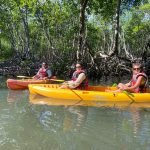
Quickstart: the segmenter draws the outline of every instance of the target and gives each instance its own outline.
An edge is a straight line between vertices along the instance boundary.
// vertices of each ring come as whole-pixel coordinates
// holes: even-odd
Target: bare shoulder
[[[83,72],[78,75],[80,76],[86,76],[85,73],[84,74]]]

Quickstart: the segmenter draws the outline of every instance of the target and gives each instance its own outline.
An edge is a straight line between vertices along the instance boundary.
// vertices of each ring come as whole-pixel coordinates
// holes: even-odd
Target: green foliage
[[[143,5],[139,8],[146,13],[150,13],[150,4],[144,4],[146,5]]]
[[[24,51],[26,44],[27,34],[29,37],[29,48],[31,52],[37,56],[45,55],[51,57],[53,54],[56,58],[57,55],[65,56],[65,62],[69,61],[69,57],[72,57],[72,52],[75,56],[75,52],[78,48],[79,17],[80,9],[80,0],[61,0],[63,1],[55,0],[12,0],[1,0],[0,13],[1,48],[1,53],[0,57],[4,57],[5,58],[10,56],[17,51],[22,52]],[[86,10],[85,27],[86,25],[86,39],[89,46],[92,54],[94,57],[98,51],[102,51],[106,52],[111,49],[112,42],[114,34],[113,28],[113,24],[115,16],[117,5],[118,0],[89,0]],[[124,33],[126,43],[134,53],[140,49],[144,46],[144,41],[148,36],[150,32],[149,18],[150,10],[150,3],[146,0],[122,0],[120,13],[121,17],[121,23],[120,32],[122,28]],[[53,50],[55,48],[55,54],[54,54]],[[25,30],[25,25],[28,27]],[[122,43],[122,39],[120,39],[121,43]],[[120,43],[120,48],[122,46]]]
[[[138,52],[139,56],[141,53],[141,49],[143,49],[144,45],[144,44],[148,38],[150,31],[150,25],[149,12],[148,14],[150,7],[149,9],[150,5],[148,4],[144,4],[137,8],[132,8],[132,9],[128,15],[128,20],[127,17],[127,13],[126,15],[126,19],[124,15],[123,27],[125,31],[126,35],[126,40],[128,44],[129,42],[130,47],[133,51],[133,53]]]
[[[111,20],[114,14],[115,14],[115,10],[117,5],[117,1],[115,0],[106,0],[108,1],[104,0],[99,0],[101,1],[97,0],[91,0],[93,1],[89,1],[89,3],[88,14],[89,14],[93,13],[97,15],[97,14],[101,14],[102,17],[103,15],[103,19],[107,20]]]
[[[11,46],[8,40],[4,38],[1,38],[1,39],[0,43],[1,41],[0,49],[0,59],[5,59],[10,57],[11,55],[12,57],[12,53],[13,53],[11,49]]]

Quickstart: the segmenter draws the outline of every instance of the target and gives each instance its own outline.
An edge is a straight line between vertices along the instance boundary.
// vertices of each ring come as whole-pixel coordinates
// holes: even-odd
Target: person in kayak
[[[52,73],[50,69],[48,68],[48,64],[44,62],[43,61],[42,66],[39,70],[35,76],[33,76],[33,79],[38,79],[40,80],[45,79],[43,80],[47,79],[50,79],[52,77]]]
[[[78,89],[83,90],[87,89],[88,85],[88,81],[87,76],[85,70],[84,70],[82,65],[80,64],[82,63],[78,63],[74,66],[76,67],[76,72],[75,70],[72,76],[72,80],[71,81],[67,81],[63,83],[63,85],[59,88],[63,88]]]
[[[125,84],[121,83],[119,83],[117,87],[119,89],[117,90],[116,91],[116,92],[120,92],[124,90],[135,93],[142,93],[146,92],[146,90],[148,86],[148,78],[146,74],[144,73],[142,65],[139,63],[133,63],[132,65],[132,69],[133,73],[132,77],[129,83]]]

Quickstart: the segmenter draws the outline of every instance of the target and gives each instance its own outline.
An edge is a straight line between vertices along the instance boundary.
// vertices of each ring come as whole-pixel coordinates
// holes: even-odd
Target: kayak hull
[[[7,82],[7,87],[12,90],[21,90],[28,89],[28,85],[31,84],[42,84],[49,83],[51,82],[46,80],[42,80],[28,79],[24,79],[20,80],[14,79],[9,79],[5,82]]]
[[[36,94],[51,98],[58,99],[78,100],[94,101],[98,101],[121,102],[126,102],[126,101],[131,103],[136,102],[150,102],[150,93],[129,93],[125,92],[119,93],[109,92],[105,92],[105,90],[109,87],[107,87],[101,86],[88,86],[90,87],[86,90],[80,90],[64,89],[60,89],[58,84],[38,84],[40,85],[29,84],[29,90],[31,94]],[[110,87],[108,88],[113,90],[116,88],[113,88]]]

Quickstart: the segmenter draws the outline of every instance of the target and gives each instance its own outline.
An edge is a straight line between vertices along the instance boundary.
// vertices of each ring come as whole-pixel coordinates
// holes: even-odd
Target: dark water
[[[140,107],[139,105],[126,105],[125,107],[108,106],[103,105],[98,107],[90,106],[63,105],[59,106],[59,104],[47,105],[36,105],[30,103],[29,94],[27,90],[23,91],[12,91],[5,88],[1,88],[0,91],[0,150],[150,150],[150,106],[146,104]]]

